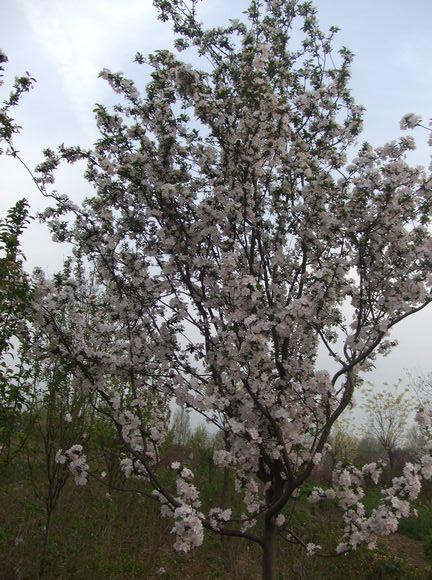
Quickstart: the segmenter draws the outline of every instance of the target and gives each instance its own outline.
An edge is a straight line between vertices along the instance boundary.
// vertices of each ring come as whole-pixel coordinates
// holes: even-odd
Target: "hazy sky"
[[[68,145],[89,145],[96,137],[92,110],[96,102],[109,103],[116,101],[107,84],[97,77],[103,67],[126,72],[141,86],[145,85],[144,69],[133,62],[134,54],[173,46],[169,25],[157,21],[151,0],[0,0],[0,47],[9,57],[5,87],[15,76],[27,70],[38,80],[35,89],[25,97],[16,112],[16,119],[24,129],[16,144],[31,167],[41,158],[40,152],[43,147],[64,143]],[[348,46],[355,54],[351,84],[356,101],[366,107],[364,139],[377,146],[400,135],[399,120],[406,112],[415,112],[427,119],[432,115],[432,77],[430,63],[432,44],[430,25],[432,21],[432,2],[428,0],[358,0],[317,0],[319,18],[323,29],[335,24],[341,27],[336,44]],[[380,360],[370,378],[378,384],[404,376],[405,370],[430,371],[432,311],[425,312],[410,318],[400,326],[395,335],[400,344],[389,357]],[[1,188],[0,213],[23,195],[29,200],[33,212],[42,209],[46,203],[23,170],[14,160],[1,156],[0,161]],[[65,250],[51,243],[44,227],[34,222],[25,234],[24,249],[31,267],[38,265],[52,273],[61,263]],[[206,23],[219,24],[230,18],[240,17],[247,4],[246,0],[203,0],[202,15]],[[57,188],[78,201],[89,192],[76,171],[62,171]],[[420,129],[415,131],[419,149],[413,154],[413,163],[428,164],[430,153],[426,145],[427,137]]]

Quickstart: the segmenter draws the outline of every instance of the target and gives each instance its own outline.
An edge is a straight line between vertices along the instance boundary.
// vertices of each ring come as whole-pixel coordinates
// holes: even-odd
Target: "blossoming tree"
[[[393,345],[388,334],[401,320],[423,309],[431,300],[430,175],[423,169],[408,165],[405,154],[415,146],[412,137],[403,137],[376,149],[366,143],[347,161],[361,129],[362,109],[355,104],[348,88],[352,55],[346,48],[335,53],[331,45],[336,29],[321,33],[312,4],[293,0],[251,0],[245,24],[234,19],[225,28],[205,29],[198,19],[196,0],[153,0],[162,20],[173,21],[178,51],[193,50],[201,57],[202,69],[186,63],[166,49],[136,60],[151,69],[151,80],[142,96],[131,80],[105,69],[101,74],[123,99],[111,112],[101,105],[95,110],[101,137],[92,150],[61,146],[58,151],[47,150],[37,178],[40,189],[58,201],[45,215],[57,240],[70,241],[94,278],[93,290],[68,274],[51,281],[40,275],[37,284],[37,319],[46,336],[36,348],[68,360],[77,388],[94,396],[99,410],[111,417],[125,448],[124,473],[150,481],[164,514],[174,519],[175,548],[183,552],[202,543],[204,529],[254,542],[262,548],[263,579],[274,578],[275,541],[279,534],[312,553],[323,554],[283,513],[286,503],[308,479],[326,447],[331,428],[349,404],[362,373],[371,369],[376,356],[386,354]],[[234,472],[237,490],[244,500],[244,513],[238,516],[216,505],[204,514],[191,470],[176,462],[177,486],[171,490],[160,478],[160,447],[166,435],[169,405],[172,400],[193,409],[224,434],[226,448],[215,453],[214,462]],[[418,495],[422,477],[432,476],[431,456],[427,449],[419,465],[409,465],[384,493],[379,507],[367,514],[361,502],[363,479],[379,480],[379,465],[336,469],[332,490],[315,489],[311,501],[336,497],[344,514],[345,532],[335,552],[344,553],[363,544],[373,546],[377,536],[395,531],[399,518],[410,513],[409,501]],[[49,188],[60,161],[87,161],[86,177],[95,193],[79,207]],[[319,367],[316,355],[321,344],[333,361],[334,373]],[[72,305],[73,316],[66,326],[58,314],[64,301]],[[421,119],[412,113],[403,119],[403,128],[414,128]]]

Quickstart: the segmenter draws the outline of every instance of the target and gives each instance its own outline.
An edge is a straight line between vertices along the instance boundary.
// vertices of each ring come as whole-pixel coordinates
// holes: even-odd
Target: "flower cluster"
[[[76,484],[82,486],[87,484],[89,467],[86,461],[87,461],[86,455],[84,454],[82,445],[76,444],[64,452],[62,449],[58,450],[55,457],[56,463],[64,465],[65,463],[73,476]]]
[[[318,551],[322,549],[323,548],[319,545],[312,543],[308,543],[306,546],[306,551],[309,556],[315,555]]]
[[[400,122],[400,126],[402,130],[415,128],[421,121],[421,117],[413,113],[409,113],[405,115],[404,115],[401,120]]]
[[[181,467],[180,462],[174,462],[171,468],[178,472],[176,484],[177,490],[176,505],[175,509],[170,511],[175,521],[174,526],[171,531],[176,536],[176,540],[174,544],[174,550],[181,552],[188,552],[191,548],[196,547],[201,545],[203,541],[203,523],[204,515],[197,510],[200,506],[199,495],[197,488],[191,482],[194,476],[191,470],[185,467]],[[162,505],[166,504],[163,501]]]
[[[364,506],[361,500],[364,495],[363,485],[365,477],[370,477],[373,482],[377,484],[381,475],[383,464],[371,463],[364,466],[361,470],[352,466],[346,467],[338,466],[333,478],[333,487],[326,490],[315,488],[310,495],[309,499],[313,504],[326,499],[337,499],[340,507],[344,512],[343,518],[345,523],[343,540],[336,548],[337,553],[344,553],[365,544],[370,548],[375,548],[377,536],[385,536],[395,532],[398,527],[400,519],[415,514],[411,502],[417,499],[422,487],[422,479],[428,480],[432,478],[432,444],[426,439],[424,454],[418,464],[408,463],[404,466],[402,476],[393,478],[391,486],[381,491],[382,497],[379,506],[367,514]],[[417,421],[422,429],[428,429],[424,425],[429,425],[430,419],[429,413],[423,409],[417,415]]]
[[[232,511],[229,507],[228,509],[223,509],[216,507],[210,510],[208,518],[211,528],[215,530],[219,530],[221,526],[222,526],[231,519],[232,515]]]

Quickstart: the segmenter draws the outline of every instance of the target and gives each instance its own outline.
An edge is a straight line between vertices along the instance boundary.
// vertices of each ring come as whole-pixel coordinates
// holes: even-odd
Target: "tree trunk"
[[[394,475],[395,459],[395,454],[394,450],[390,449],[392,450],[388,450],[389,466],[389,478],[391,484]]]
[[[50,534],[51,522],[51,517],[52,513],[51,509],[47,509],[45,527],[42,546],[41,556],[40,560],[38,578],[41,579],[44,577],[48,554],[48,547]]]
[[[222,509],[226,509],[228,505],[229,493],[229,471],[227,467],[224,467],[223,478],[223,482],[221,494],[221,505]]]
[[[276,528],[273,518],[265,521],[264,542],[262,560],[262,580],[274,580],[275,566],[275,550]]]
[[[229,471],[227,467],[224,467],[223,480],[222,490],[221,495],[221,508],[226,509],[229,504]],[[224,567],[229,574],[231,570],[231,563],[229,545],[229,538],[225,536],[221,536],[222,543],[222,547]]]

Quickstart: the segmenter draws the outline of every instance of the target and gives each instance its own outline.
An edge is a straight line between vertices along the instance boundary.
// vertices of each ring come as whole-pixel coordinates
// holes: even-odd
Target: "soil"
[[[429,564],[425,556],[421,542],[417,540],[401,534],[391,534],[390,536],[383,538],[383,543],[393,552],[397,555],[404,557],[411,566],[421,569],[423,569]]]

